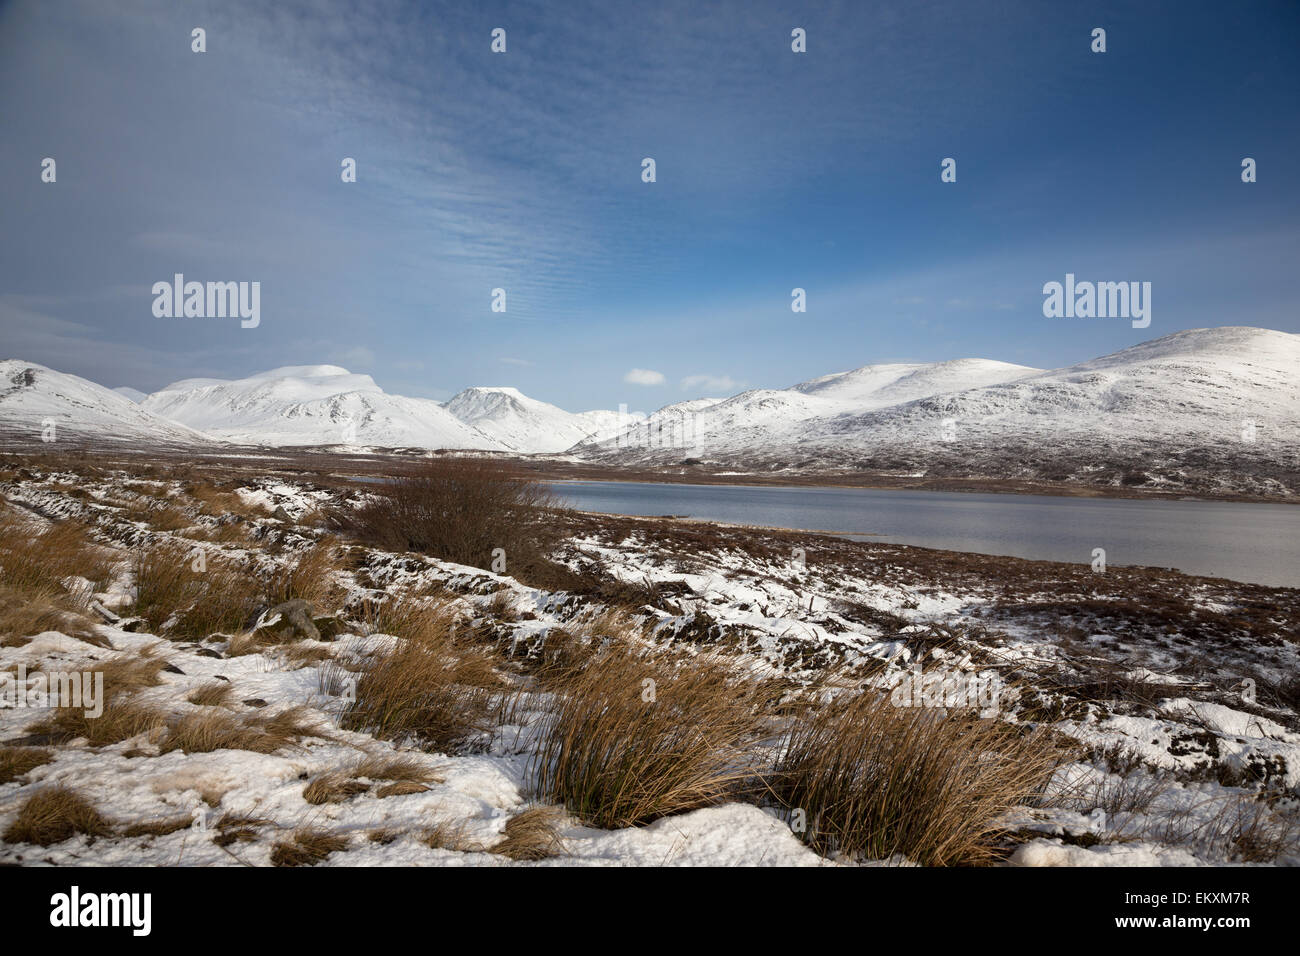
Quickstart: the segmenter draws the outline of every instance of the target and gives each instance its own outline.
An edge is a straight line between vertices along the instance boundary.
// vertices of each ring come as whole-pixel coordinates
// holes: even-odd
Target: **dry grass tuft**
[[[381,799],[390,797],[416,794],[429,791],[431,787],[415,781],[403,780],[388,784],[376,790],[376,796]]]
[[[442,782],[439,776],[416,757],[396,755],[371,755],[362,760],[352,771],[355,777],[372,780],[411,781],[421,783]]]
[[[709,658],[686,659],[675,663],[618,645],[589,660],[584,667],[551,680],[556,692],[554,708],[543,723],[540,749],[531,767],[537,793],[548,802],[562,804],[586,823],[608,829],[639,825],[664,816],[710,805],[724,799],[758,770],[749,750],[761,732],[761,713],[769,703],[764,685],[736,680],[722,661]]]
[[[31,794],[21,806],[16,817],[0,837],[0,841],[13,844],[25,843],[46,846],[56,845],[81,833],[91,838],[109,835],[113,831],[107,820],[87,800],[71,789],[61,785],[41,789]]]
[[[496,658],[486,649],[465,645],[452,638],[448,621],[439,617],[440,624],[422,629],[419,637],[396,640],[392,646],[375,654],[362,665],[356,676],[355,695],[341,715],[344,729],[370,732],[380,739],[418,742],[421,746],[444,751],[457,749],[488,726],[488,716],[494,696],[503,685],[494,668]]]
[[[326,539],[316,543],[298,555],[292,566],[279,571],[272,580],[268,597],[272,606],[294,599],[303,599],[309,602],[316,614],[335,606],[341,601],[344,591],[334,577],[340,566],[337,548],[332,539]]]
[[[221,706],[227,703],[234,690],[233,684],[226,681],[215,680],[191,691],[186,698],[189,703],[201,706]]]
[[[1065,755],[1055,743],[1040,735],[1023,736],[1006,725],[931,709],[892,706],[887,696],[866,691],[808,711],[793,720],[773,774],[771,787],[788,810],[801,811],[806,823],[805,840],[821,853],[889,860],[897,854],[922,865],[966,865],[990,862],[995,817],[1013,807],[1036,802]]]
[[[553,807],[538,806],[527,809],[508,820],[504,827],[505,839],[491,848],[491,852],[519,861],[536,861],[560,855],[565,852],[558,829],[564,818],[563,810]]]
[[[307,866],[315,865],[323,861],[332,853],[345,850],[349,842],[345,837],[322,830],[311,828],[304,828],[295,832],[290,840],[277,842],[273,846],[271,854],[271,862],[273,866],[282,867]]]
[[[369,785],[353,778],[350,773],[343,771],[332,771],[318,775],[304,787],[303,798],[308,804],[317,805],[329,803],[339,803],[365,792],[369,789]]]
[[[466,824],[464,820],[442,820],[424,829],[419,836],[419,841],[430,848],[466,853],[471,852],[485,852],[485,848],[480,843],[470,840]]]
[[[28,729],[31,734],[47,736],[51,742],[64,743],[83,737],[91,747],[103,747],[122,742],[143,734],[154,734],[166,725],[166,716],[155,708],[131,699],[120,697],[106,701],[100,717],[88,717],[84,709],[76,707],[60,707],[44,720]]]
[[[4,513],[0,518],[0,581],[18,590],[32,592],[64,590],[63,581],[70,577],[85,577],[98,589],[108,582],[115,560],[111,551],[91,541],[88,526],[75,521],[57,522],[41,533],[34,533],[34,525]]]
[[[132,824],[123,831],[123,836],[130,838],[147,836],[151,837],[164,836],[190,827],[194,821],[187,815],[172,818]]]
[[[312,735],[313,731],[303,720],[304,707],[293,707],[268,717],[240,716],[218,708],[188,713],[170,722],[160,745],[161,754],[179,750],[186,754],[211,752],[224,749],[241,750],[264,754],[269,754],[296,744],[301,737]]]
[[[215,555],[206,555],[201,570],[195,568],[196,554],[181,547],[167,543],[137,552],[134,566],[137,594],[134,613],[146,620],[154,632],[176,637],[203,639],[214,633],[237,633],[247,628],[263,601],[262,587],[255,578],[229,562]]]
[[[39,748],[17,746],[19,747],[0,747],[0,785],[8,783],[38,767],[50,763],[54,755],[52,750]]]

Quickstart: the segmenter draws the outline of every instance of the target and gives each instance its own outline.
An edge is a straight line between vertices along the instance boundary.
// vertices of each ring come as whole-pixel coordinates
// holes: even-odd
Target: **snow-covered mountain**
[[[151,413],[117,392],[74,375],[58,372],[38,364],[16,360],[0,360],[0,435],[25,442],[46,441],[55,450],[61,440],[170,444],[205,444],[211,441],[208,437],[190,428]]]
[[[965,359],[940,363],[874,365],[821,377],[783,389],[753,389],[726,399],[707,399],[676,403],[654,413],[646,421],[608,439],[588,442],[573,451],[601,458],[613,454],[667,463],[679,450],[711,455],[748,450],[761,451],[798,444],[837,429],[836,421],[874,409],[884,408],[924,397],[1014,380],[1037,374],[1042,370],[981,359]]]
[[[216,438],[237,443],[283,446],[330,445],[472,449],[499,449],[501,444],[458,418],[437,401],[386,394],[369,375],[355,374],[334,365],[285,366],[237,380],[195,379],[180,380],[148,396],[140,406],[153,413],[202,431]]]
[[[1180,332],[1063,369],[1044,371],[978,359],[918,366],[873,366],[812,380],[783,390],[755,390],[700,408],[677,409],[675,430],[668,430],[664,409],[651,418],[649,426],[574,450],[585,457],[609,463],[667,465],[688,461],[754,470],[833,471],[859,470],[917,476],[1026,478],[1206,491],[1228,490],[1266,494],[1300,494],[1300,335],[1256,328],[1228,327]]]
[[[214,439],[251,444],[477,449],[518,453],[562,452],[597,463],[665,467],[699,464],[732,470],[803,474],[857,472],[915,477],[1026,479],[1275,495],[1300,495],[1300,335],[1256,328],[1228,327],[1180,332],[1066,368],[1043,370],[984,359],[866,366],[777,389],[753,389],[725,399],[694,399],[665,406],[646,418],[607,410],[573,414],[507,387],[469,387],[446,403],[387,394],[370,378],[333,365],[283,367],[235,381],[192,379],[177,382],[134,404],[124,395],[30,363],[5,361],[0,396],[0,427],[33,435],[47,416],[86,434],[172,442]]]
[[[629,425],[629,417],[613,411],[593,411],[575,414],[529,397],[512,387],[471,387],[460,392],[445,404],[447,411],[492,439],[503,449],[527,453],[558,452],[584,441],[601,440],[617,433]]]

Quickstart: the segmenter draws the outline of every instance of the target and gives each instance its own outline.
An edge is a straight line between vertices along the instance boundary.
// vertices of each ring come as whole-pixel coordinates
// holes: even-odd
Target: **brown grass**
[[[463,853],[474,852],[484,852],[485,848],[480,844],[469,839],[465,820],[444,820],[437,822],[423,830],[419,836],[420,842],[432,849],[440,849]]]
[[[344,802],[352,797],[366,792],[370,788],[367,784],[352,778],[351,774],[345,771],[330,771],[319,775],[310,781],[303,789],[303,797],[306,802],[313,805]]]
[[[99,590],[108,582],[115,560],[111,551],[91,541],[88,526],[72,520],[55,523],[41,533],[34,533],[35,526],[6,513],[0,515],[0,581],[22,591],[64,590],[62,581],[71,576],[85,577]]]
[[[536,790],[546,802],[562,804],[588,824],[608,829],[639,825],[661,817],[713,804],[730,795],[758,769],[749,749],[761,732],[760,713],[769,703],[765,686],[735,679],[722,661],[710,658],[690,658],[674,662],[639,653],[617,644],[582,667],[553,682],[556,690],[554,708],[543,723],[540,749],[530,767]]]
[[[226,704],[233,693],[233,684],[226,681],[215,680],[191,691],[186,698],[189,703],[201,706],[220,706]]]
[[[52,750],[32,747],[0,747],[0,785],[8,783],[26,774],[37,767],[47,764],[53,759],[54,754]]]
[[[61,707],[44,720],[28,729],[30,734],[47,735],[51,742],[64,743],[84,737],[91,747],[103,747],[122,742],[142,734],[151,734],[161,729],[166,723],[166,716],[155,708],[120,696],[105,703],[102,714],[98,717],[87,717],[84,709],[72,707]]]
[[[189,816],[179,816],[171,818],[135,823],[125,828],[122,835],[128,838],[150,836],[150,837],[165,836],[190,827],[194,820]]]
[[[345,593],[334,577],[340,566],[337,547],[331,539],[326,539],[314,544],[299,554],[293,561],[292,565],[276,573],[271,582],[268,597],[272,606],[294,599],[303,599],[309,602],[317,615],[338,605]]]
[[[282,867],[307,866],[315,865],[325,860],[331,853],[344,851],[349,843],[345,837],[316,828],[304,828],[295,832],[290,840],[277,842],[273,846],[271,854],[271,862],[273,866]]]
[[[216,555],[205,556],[206,568],[200,571],[194,568],[195,553],[169,543],[142,550],[136,554],[134,566],[138,595],[133,612],[147,621],[155,633],[161,633],[165,627],[169,636],[202,639],[214,633],[235,633],[246,629],[263,600],[262,588],[257,580],[234,565]]]
[[[491,848],[491,852],[519,861],[536,861],[560,855],[565,852],[558,828],[563,819],[563,811],[554,807],[537,806],[527,809],[509,819],[504,827],[505,839]]]
[[[47,587],[30,590],[22,590],[0,583],[0,646],[22,646],[32,637],[45,631],[54,630],[101,647],[109,646],[95,628],[96,622],[83,613],[85,602],[66,592]]]
[[[240,716],[221,709],[210,709],[185,714],[171,721],[160,745],[161,754],[179,750],[186,754],[211,752],[224,749],[241,750],[264,754],[269,754],[296,744],[301,737],[311,735],[313,731],[303,723],[303,707],[295,707],[267,717]]]
[[[922,865],[976,864],[990,861],[994,818],[1007,809],[1036,801],[1064,755],[1057,746],[1041,736],[1022,736],[1006,725],[925,708],[892,706],[888,697],[866,690],[804,713],[793,720],[770,783],[782,804],[807,823],[803,838],[819,852],[886,860],[899,853]]]
[[[342,713],[343,728],[369,732],[380,739],[416,742],[425,747],[445,751],[455,750],[486,728],[495,690],[503,685],[494,669],[495,659],[488,649],[468,646],[453,639],[446,617],[434,614],[425,619],[435,623],[419,632],[420,636],[396,640],[392,646],[368,658],[356,675],[355,697]]]
[[[110,835],[112,829],[107,820],[87,800],[70,788],[60,785],[37,790],[24,801],[16,817],[0,837],[0,841],[13,844],[25,843],[46,846],[56,845],[81,833],[92,838]]]

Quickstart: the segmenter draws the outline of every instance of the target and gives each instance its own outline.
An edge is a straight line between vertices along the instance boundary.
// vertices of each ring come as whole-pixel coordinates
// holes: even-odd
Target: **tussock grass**
[[[107,642],[97,633],[94,621],[84,614],[93,591],[104,587],[112,575],[115,559],[112,551],[92,542],[88,526],[72,520],[55,523],[41,533],[36,533],[36,526],[9,513],[0,513],[0,646],[21,646],[29,637],[47,630],[56,630],[99,646],[107,646]],[[86,579],[91,583],[70,588],[77,577]]]
[[[127,826],[122,835],[129,838],[165,836],[190,827],[193,821],[190,816],[178,816],[171,818],[140,822]]]
[[[342,712],[343,728],[368,732],[381,739],[415,742],[425,747],[450,752],[460,747],[473,736],[487,729],[492,701],[503,684],[495,669],[496,659],[488,649],[469,646],[453,639],[447,615],[431,611],[420,612],[421,628],[406,633],[420,635],[397,640],[365,661],[356,674],[355,695]]]
[[[88,717],[84,709],[76,707],[60,707],[44,720],[28,729],[29,733],[47,736],[52,743],[65,743],[83,737],[91,747],[103,747],[122,742],[142,734],[155,734],[166,725],[166,716],[157,709],[137,701],[120,697],[105,703],[102,714],[98,717]]]
[[[82,613],[85,606],[84,601],[64,591],[45,586],[29,590],[20,590],[5,584],[0,584],[0,646],[22,646],[33,636],[46,631],[54,630],[101,647],[107,646],[107,642],[98,634],[91,619]]]
[[[640,825],[668,815],[717,803],[733,793],[758,770],[751,749],[761,732],[761,713],[769,703],[765,685],[735,679],[725,664],[714,658],[688,658],[673,662],[616,644],[578,669],[552,679],[556,699],[541,728],[541,746],[530,767],[535,789],[544,801],[563,805],[585,822],[608,829]]]
[[[15,747],[0,747],[0,785],[6,784],[51,761],[54,755],[52,750],[40,748],[19,746]]]
[[[396,796],[404,796],[426,792],[431,788],[424,784],[408,780],[402,780],[391,783],[379,788],[376,792],[376,796],[381,799]]]
[[[186,698],[187,702],[200,706],[221,706],[227,704],[234,691],[233,683],[225,681],[214,680],[197,688],[189,693]]]
[[[29,733],[48,736],[52,742],[65,743],[83,737],[91,747],[109,746],[143,734],[155,734],[166,724],[166,715],[153,707],[132,698],[140,690],[162,684],[160,673],[168,662],[154,653],[152,646],[135,655],[118,655],[91,668],[89,674],[103,674],[103,712],[97,717],[89,717],[83,707],[59,707],[44,719],[28,729]]]
[[[264,754],[269,754],[298,743],[301,737],[312,735],[313,731],[303,721],[304,707],[294,707],[267,717],[241,716],[216,708],[184,714],[170,722],[160,744],[161,754],[179,750],[186,754],[211,752],[224,749],[241,750]]]
[[[276,573],[271,582],[268,597],[273,606],[294,599],[303,599],[309,602],[315,612],[319,613],[338,604],[343,595],[343,590],[334,577],[340,566],[338,551],[332,540],[326,539],[314,544],[294,558],[291,565]]]
[[[319,775],[310,781],[303,789],[303,797],[306,802],[313,805],[344,802],[354,796],[367,792],[370,785],[352,778],[351,774],[345,771],[330,771]]]
[[[91,838],[109,835],[112,831],[110,824],[89,801],[72,789],[59,785],[40,789],[31,794],[20,807],[17,815],[0,837],[0,841],[13,844],[25,843],[46,846],[56,845],[81,833]]]
[[[296,669],[316,665],[331,660],[335,652],[329,647],[306,642],[299,642],[294,644],[283,645],[280,653],[286,663]]]
[[[440,849],[463,853],[474,852],[484,852],[485,848],[479,843],[470,839],[465,821],[461,820],[441,820],[427,827],[420,833],[418,838],[421,843],[432,849]]]
[[[1013,807],[1036,802],[1064,755],[1055,743],[1036,735],[1023,736],[1006,725],[931,709],[892,706],[887,696],[867,690],[808,711],[793,720],[771,778],[772,790],[787,809],[802,812],[806,822],[805,841],[821,853],[886,860],[900,854],[923,865],[969,865],[991,861],[990,841],[996,816]]]
[[[345,837],[324,830],[312,828],[304,828],[295,832],[290,840],[277,842],[272,847],[271,860],[272,866],[283,867],[310,866],[322,862],[333,853],[345,850],[349,842]]]
[[[245,518],[265,517],[266,511],[258,506],[247,502],[234,491],[205,480],[192,480],[184,483],[182,493],[197,504],[201,512],[212,516],[235,515]]]
[[[560,855],[565,852],[558,828],[564,817],[563,811],[554,807],[537,806],[527,809],[509,819],[504,827],[505,839],[491,848],[491,852],[519,861],[536,861]]]
[[[420,783],[441,782],[441,778],[418,758],[398,755],[371,755],[363,759],[352,771],[354,776],[370,780],[411,781]]]
[[[134,570],[138,592],[133,612],[146,620],[156,634],[166,632],[169,636],[202,639],[214,633],[235,633],[245,630],[264,599],[261,586],[256,579],[217,555],[205,555],[206,568],[201,570],[194,569],[195,553],[174,545],[164,544],[141,550],[135,555]]]
[[[111,551],[90,541],[89,527],[79,522],[70,520],[55,523],[41,533],[34,533],[34,525],[7,513],[0,515],[0,581],[21,591],[62,591],[64,579],[74,576],[86,578],[98,589],[106,583],[111,574],[115,560]]]

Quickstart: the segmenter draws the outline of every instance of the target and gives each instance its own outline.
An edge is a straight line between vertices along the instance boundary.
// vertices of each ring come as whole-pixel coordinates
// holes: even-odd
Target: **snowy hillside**
[[[476,428],[504,449],[526,453],[558,452],[590,439],[600,440],[615,434],[628,424],[628,419],[613,411],[597,411],[575,414],[529,397],[512,387],[471,387],[460,392],[443,406],[461,421]]]
[[[28,440],[48,440],[53,446],[63,439],[132,442],[144,441],[173,444],[205,443],[208,439],[192,429],[152,414],[121,394],[74,375],[61,373],[37,364],[18,360],[1,360],[0,365],[0,434]]]
[[[457,418],[435,401],[386,394],[369,375],[354,374],[336,365],[286,366],[238,380],[189,379],[177,382],[149,396],[141,405],[149,411],[229,441],[265,445],[339,445],[479,449],[497,449],[500,444]]]
[[[865,470],[923,475],[1045,479],[1294,495],[1300,446],[1300,336],[1264,329],[1230,327],[1181,332],[1070,367],[1048,372],[976,359],[922,366],[872,366],[803,383],[784,390],[755,390],[681,415],[675,432],[648,435],[644,429],[577,450],[599,461],[667,465],[689,459],[752,469]]]

